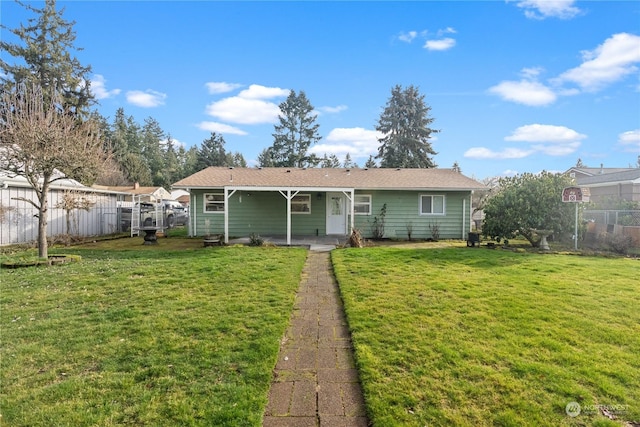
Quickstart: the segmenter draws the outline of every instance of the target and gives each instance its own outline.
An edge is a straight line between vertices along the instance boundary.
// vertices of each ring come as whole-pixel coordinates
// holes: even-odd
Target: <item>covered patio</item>
[[[337,247],[345,244],[349,236],[346,235],[342,236],[335,235],[329,236],[300,236],[294,235],[290,236],[290,240],[289,242],[286,235],[277,235],[263,236],[259,236],[264,239],[265,243],[277,246],[302,247],[306,247],[313,251],[329,251]],[[242,244],[246,245],[250,243],[250,237],[242,237],[240,238],[230,239],[228,243],[229,245],[238,244]]]

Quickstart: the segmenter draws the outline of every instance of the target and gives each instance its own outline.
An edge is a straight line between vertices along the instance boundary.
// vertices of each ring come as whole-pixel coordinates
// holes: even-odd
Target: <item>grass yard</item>
[[[260,426],[281,338],[288,323],[306,254],[305,250],[243,247],[203,248],[201,239],[160,238],[158,246],[141,246],[142,237],[94,243],[73,248],[55,249],[50,253],[70,253],[82,255],[82,261],[59,266],[0,270],[0,425],[16,426]]]
[[[452,247],[428,249],[373,248],[333,251],[332,258],[347,312],[369,414],[375,426],[621,426],[626,421],[640,422],[640,260],[562,255],[545,255],[494,250]],[[566,405],[575,401],[581,405],[581,413],[574,417],[567,416]],[[608,409],[618,418],[613,422],[601,414],[601,409]]]

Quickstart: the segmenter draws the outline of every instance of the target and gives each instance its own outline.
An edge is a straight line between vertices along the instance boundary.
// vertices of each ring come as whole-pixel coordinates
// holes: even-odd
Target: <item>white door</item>
[[[327,198],[326,233],[329,235],[334,234],[338,234],[342,235],[346,234],[346,223],[347,219],[346,208],[346,198],[344,194],[340,193],[327,193]]]

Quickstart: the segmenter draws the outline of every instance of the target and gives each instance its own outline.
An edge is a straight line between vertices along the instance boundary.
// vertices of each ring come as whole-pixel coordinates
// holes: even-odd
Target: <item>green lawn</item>
[[[260,426],[281,338],[287,326],[307,251],[298,249],[256,248],[200,248],[202,241],[176,238],[160,239],[159,246],[141,246],[141,237],[86,245],[75,248],[55,249],[51,253],[74,253],[82,256],[81,262],[51,267],[0,269],[0,426],[107,426],[124,425],[147,426]]]
[[[369,413],[375,426],[560,426],[621,425],[625,421],[640,422],[640,260],[527,253],[460,247],[426,249],[374,248],[333,251],[332,257],[347,312]],[[579,416],[569,417],[564,408],[573,400],[583,407]],[[600,414],[600,408],[610,409],[618,417],[614,423]]]

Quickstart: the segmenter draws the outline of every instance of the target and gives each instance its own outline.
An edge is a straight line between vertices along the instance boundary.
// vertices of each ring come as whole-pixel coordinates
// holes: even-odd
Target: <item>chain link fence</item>
[[[640,248],[640,210],[584,210],[582,216],[586,224],[586,228],[584,236],[584,241],[587,246],[611,250],[621,253],[626,253],[631,247]]]

